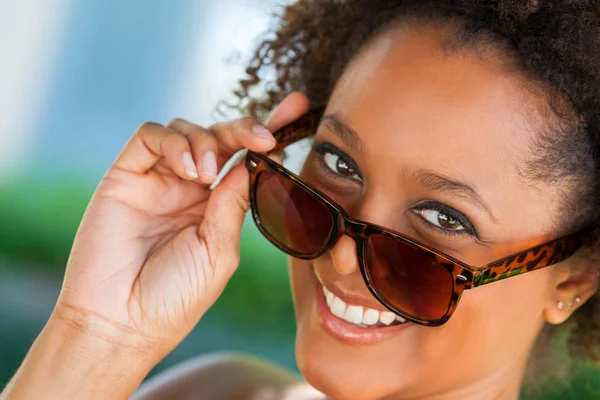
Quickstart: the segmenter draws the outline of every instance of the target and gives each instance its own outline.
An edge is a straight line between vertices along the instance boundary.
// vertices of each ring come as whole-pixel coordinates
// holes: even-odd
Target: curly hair
[[[541,135],[537,144],[541,150],[527,165],[530,178],[550,184],[571,182],[563,199],[566,225],[561,229],[572,230],[591,224],[600,232],[600,64],[600,0],[299,0],[283,9],[271,31],[258,47],[247,67],[245,76],[234,93],[239,101],[236,107],[248,115],[262,118],[291,91],[305,92],[315,107],[326,104],[344,68],[365,42],[390,23],[398,21],[444,22],[457,27],[450,47],[492,46],[518,67],[517,71],[541,87],[551,110],[546,122],[546,135]],[[597,294],[574,313],[569,330],[571,349],[599,360],[594,351],[600,346],[600,298]],[[600,236],[596,232],[590,254],[600,254]],[[578,216],[574,218],[572,210],[578,210]]]

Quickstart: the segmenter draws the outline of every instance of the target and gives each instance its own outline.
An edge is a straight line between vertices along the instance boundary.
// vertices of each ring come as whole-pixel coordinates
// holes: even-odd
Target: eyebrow
[[[424,168],[420,168],[413,172],[415,178],[424,186],[432,190],[437,190],[452,193],[469,201],[474,205],[483,210],[493,221],[497,221],[496,217],[489,206],[472,186],[462,182]],[[321,120],[321,124],[327,128],[342,140],[352,149],[358,152],[364,153],[364,144],[357,132],[341,120],[334,114],[327,114]]]
[[[413,172],[413,176],[424,186],[432,190],[437,190],[451,193],[461,197],[469,201],[474,205],[486,212],[493,221],[497,221],[497,219],[489,206],[477,192],[473,187],[465,183],[426,169],[421,168]]]
[[[343,122],[334,114],[328,114],[321,119],[321,124],[328,128],[332,132],[348,145],[351,149],[361,153],[365,152],[364,151],[364,145],[358,133],[349,126]]]

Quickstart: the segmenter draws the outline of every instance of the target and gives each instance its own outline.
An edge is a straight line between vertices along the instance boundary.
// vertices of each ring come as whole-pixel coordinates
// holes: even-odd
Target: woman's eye
[[[460,222],[448,215],[440,211],[432,209],[422,209],[416,211],[420,216],[428,222],[439,228],[449,231],[455,232],[466,231],[466,229]]]
[[[326,166],[334,173],[341,176],[361,181],[361,179],[355,168],[354,168],[346,161],[338,155],[330,152],[323,152],[323,160]]]

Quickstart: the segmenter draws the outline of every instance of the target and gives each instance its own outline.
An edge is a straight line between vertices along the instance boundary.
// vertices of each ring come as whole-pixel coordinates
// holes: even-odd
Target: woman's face
[[[462,52],[452,55],[443,52],[434,31],[397,29],[370,43],[352,62],[337,85],[315,139],[316,149],[309,157],[302,173],[309,182],[339,203],[351,216],[399,231],[472,265],[482,265],[552,238],[558,212],[555,193],[542,185],[536,186],[523,178],[536,132],[535,98],[529,96],[520,77],[504,72],[491,55]],[[347,304],[385,311],[369,292],[360,274],[354,242],[344,235],[330,251],[314,261],[290,260],[298,327],[296,352],[300,369],[311,384],[335,398],[381,398],[401,394],[407,398],[447,393],[455,389],[459,398],[498,390],[495,385],[509,385],[508,390],[517,390],[529,351],[543,323],[543,312],[552,300],[552,267],[465,292],[454,315],[444,326],[432,328],[409,323],[398,326],[370,328],[358,326],[334,316],[324,301],[323,285]]]

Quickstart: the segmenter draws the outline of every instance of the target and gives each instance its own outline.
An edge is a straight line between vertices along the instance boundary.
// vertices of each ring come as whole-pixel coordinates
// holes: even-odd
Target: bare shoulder
[[[146,400],[171,399],[175,400],[200,399],[212,400],[222,399],[241,400],[265,398],[267,393],[281,393],[292,387],[302,383],[301,378],[292,372],[266,361],[253,356],[242,353],[214,353],[193,358],[177,365],[153,377],[141,385],[137,392],[132,396],[130,400]]]

